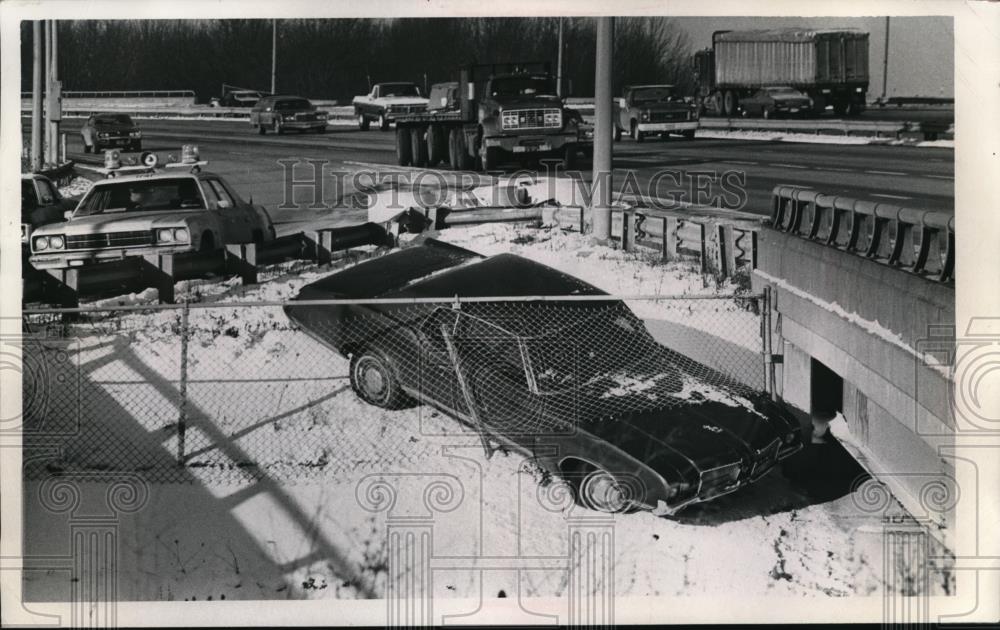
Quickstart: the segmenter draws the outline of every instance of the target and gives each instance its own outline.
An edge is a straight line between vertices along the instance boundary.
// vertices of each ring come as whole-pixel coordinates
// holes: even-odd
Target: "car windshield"
[[[419,97],[420,93],[419,89],[415,84],[407,83],[400,83],[396,84],[382,84],[380,88],[380,96],[385,97]]]
[[[556,97],[555,81],[549,77],[507,77],[493,80],[491,86],[492,96],[497,97]]]
[[[94,186],[80,204],[74,216],[80,216],[116,212],[133,212],[175,210],[192,210],[205,209],[203,197],[195,179],[190,177],[180,177],[148,180],[137,180]]]
[[[665,102],[674,97],[673,88],[667,87],[650,87],[636,89],[632,91],[632,99],[633,103],[642,103]]]
[[[133,123],[129,115],[125,114],[106,114],[95,117],[95,124],[100,125],[123,125],[132,126]]]
[[[292,99],[288,100],[277,101],[274,106],[274,110],[307,110],[312,108],[311,103],[305,99]]]

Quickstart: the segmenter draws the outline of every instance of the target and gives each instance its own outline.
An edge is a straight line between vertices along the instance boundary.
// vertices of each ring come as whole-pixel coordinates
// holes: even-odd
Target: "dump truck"
[[[869,77],[869,33],[856,29],[823,29],[784,28],[764,30],[719,31],[713,32],[712,47],[695,53],[694,60],[696,99],[703,114],[733,117],[740,113],[740,99],[746,98],[763,87],[778,86],[795,88],[811,98],[813,114],[821,114],[830,105],[837,115],[856,115],[865,108]]]
[[[573,111],[567,110],[557,93],[555,80],[547,62],[519,62],[515,63],[467,65],[459,70],[457,80],[433,85],[427,111],[403,115],[396,118],[396,141],[397,163],[402,166],[433,166],[444,161],[456,170],[494,170],[504,162],[514,161],[523,166],[531,160],[547,157],[561,159],[567,168],[573,167],[578,156],[587,153],[586,134],[581,132],[582,119]]]

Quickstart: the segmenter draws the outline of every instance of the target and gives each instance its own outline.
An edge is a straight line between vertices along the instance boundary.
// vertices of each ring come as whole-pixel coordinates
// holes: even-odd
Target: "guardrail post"
[[[634,209],[626,209],[622,214],[622,223],[621,244],[623,251],[633,251],[635,248],[635,239],[636,215]]]
[[[142,273],[148,280],[146,284],[157,289],[159,304],[171,304],[175,302],[174,285],[174,261],[173,254],[150,254],[143,256],[143,264]]]
[[[304,232],[304,234],[309,243],[311,255],[314,261],[321,265],[326,264],[332,261],[331,243],[332,239],[331,233],[326,230]]]
[[[667,216],[662,218],[662,256],[664,261],[671,261],[677,258],[678,254],[677,250],[678,242],[677,229],[678,231],[678,222],[677,218]]]
[[[731,277],[734,273],[736,268],[735,245],[733,226],[725,224],[719,224],[717,227],[717,233],[719,257],[719,272],[723,278]]]
[[[249,244],[230,244],[226,245],[225,257],[225,263],[227,272],[235,273],[239,275],[243,285],[257,284],[257,251],[256,244],[251,243]]]
[[[708,269],[707,242],[706,225],[703,223],[696,223],[699,234],[699,261],[700,271],[703,276],[707,273]]]

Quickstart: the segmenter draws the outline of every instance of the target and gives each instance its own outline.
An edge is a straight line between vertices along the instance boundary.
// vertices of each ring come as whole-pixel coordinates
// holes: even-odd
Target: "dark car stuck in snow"
[[[796,419],[765,393],[754,390],[657,342],[625,303],[572,276],[510,253],[484,257],[474,252],[428,239],[425,243],[348,268],[304,287],[285,311],[289,318],[318,340],[350,358],[350,382],[358,397],[371,404],[392,409],[419,403],[431,405],[500,444],[524,454],[548,474],[572,485],[581,506],[608,512],[642,509],[669,516],[686,506],[728,494],[764,476],[777,462],[803,447]],[[352,301],[322,304],[315,301],[332,299]],[[462,296],[452,305],[439,300]]]

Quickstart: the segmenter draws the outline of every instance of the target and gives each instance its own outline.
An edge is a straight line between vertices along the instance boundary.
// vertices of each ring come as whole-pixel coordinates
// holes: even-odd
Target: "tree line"
[[[469,63],[498,63],[516,61],[549,61],[555,74],[557,57],[559,18],[421,18],[389,19],[343,18],[277,20],[277,91],[315,98],[345,100],[367,91],[371,83],[386,81],[413,81],[423,86],[453,79],[459,66]],[[271,90],[272,20],[233,19],[229,20],[96,20],[58,21],[59,71],[64,90],[194,90],[200,103],[220,94],[222,83],[265,91]],[[617,94],[624,85],[639,83],[674,83],[689,91],[691,84],[690,46],[686,35],[669,18],[657,17],[617,18],[615,32],[614,89]],[[593,96],[596,24],[592,18],[562,17],[564,45],[563,69],[564,95]],[[21,23],[22,91],[31,90],[32,38],[31,22]]]

